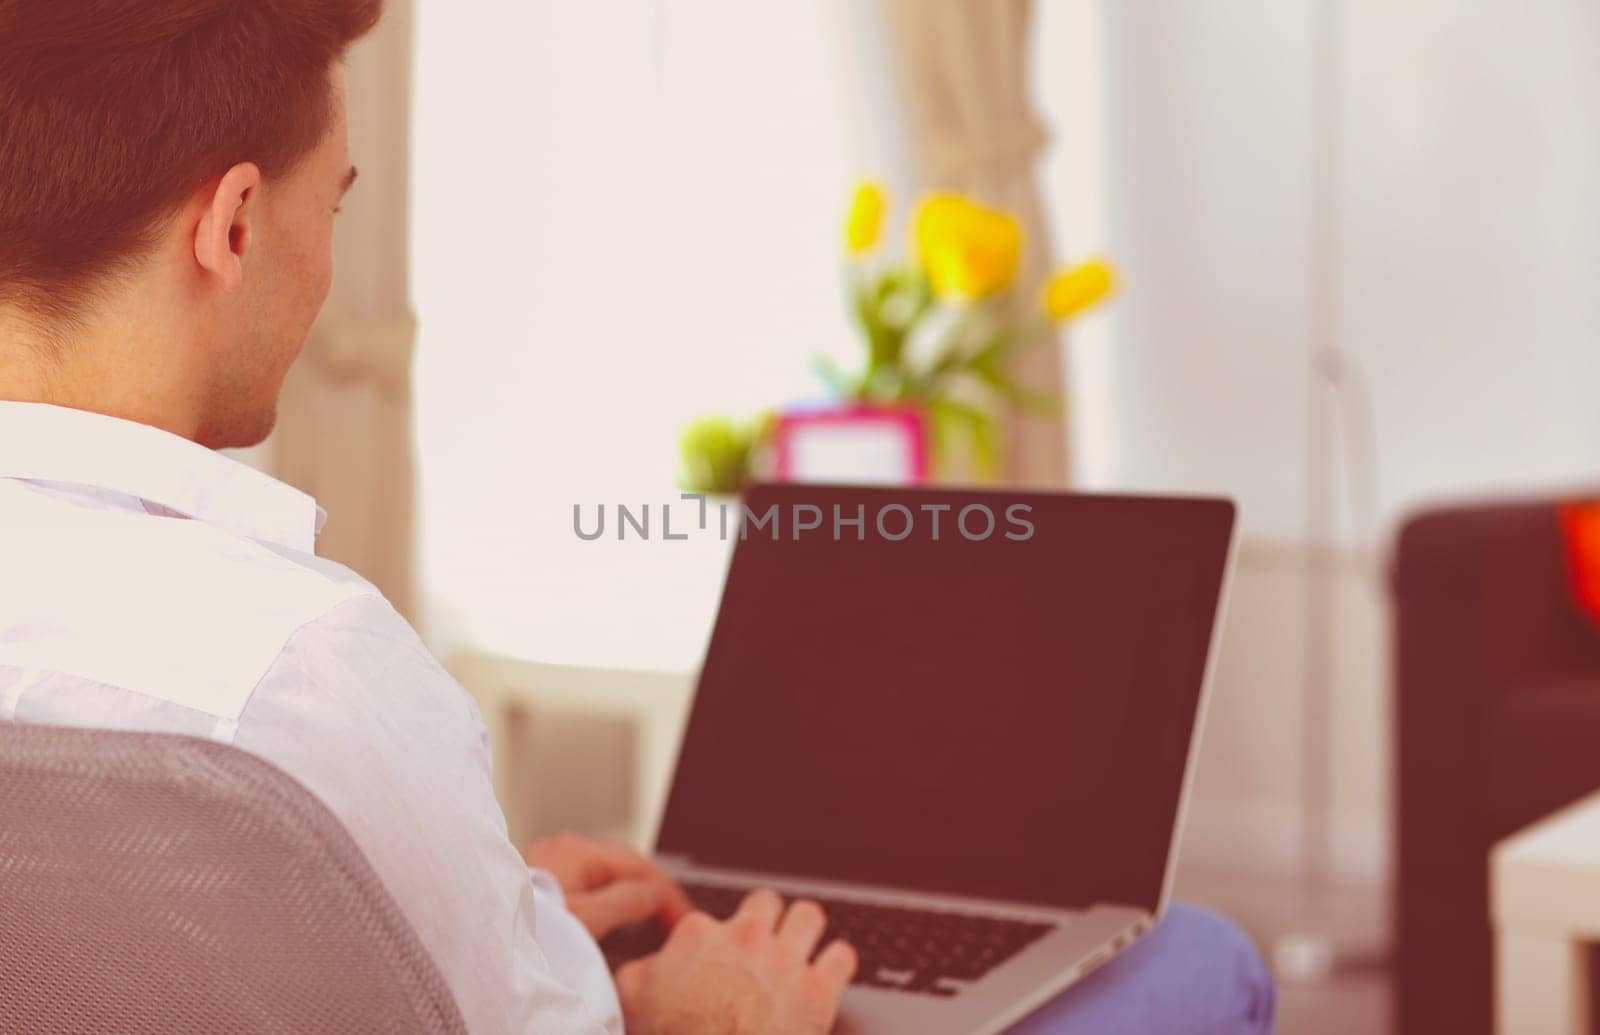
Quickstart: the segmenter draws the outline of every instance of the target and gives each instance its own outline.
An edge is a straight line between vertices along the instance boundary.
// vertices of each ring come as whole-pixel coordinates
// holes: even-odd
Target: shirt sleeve
[[[622,1033],[622,1023],[615,990],[597,946],[566,908],[559,890],[547,876],[530,872],[508,837],[505,821],[492,790],[488,737],[472,698],[435,661],[407,624],[379,595],[367,595],[341,604],[296,632],[251,695],[233,741],[293,775],[338,816],[403,910],[450,987],[470,1032]]]

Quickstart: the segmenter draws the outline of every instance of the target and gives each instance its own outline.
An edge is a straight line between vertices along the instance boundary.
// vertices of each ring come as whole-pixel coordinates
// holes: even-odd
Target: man
[[[330,288],[332,231],[340,200],[356,179],[346,144],[341,54],[377,21],[380,0],[0,0],[0,555],[0,720],[184,732],[231,743],[273,762],[315,793],[341,819],[418,932],[473,1032],[718,1032],[822,1033],[830,1027],[856,959],[846,944],[818,945],[825,923],[819,908],[758,891],[724,924],[696,912],[658,868],[627,850],[566,836],[515,851],[493,797],[484,729],[470,701],[371,584],[314,554],[321,515],[312,499],[213,451],[258,443],[272,428],[280,386]],[[672,930],[663,950],[610,976],[594,942],[616,927],[653,917]],[[1234,975],[1241,996],[1261,986],[1251,975]]]

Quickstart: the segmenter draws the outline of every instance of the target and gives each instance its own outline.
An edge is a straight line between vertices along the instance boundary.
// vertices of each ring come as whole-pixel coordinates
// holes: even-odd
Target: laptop
[[[751,489],[657,837],[655,856],[702,910],[724,919],[755,886],[819,901],[830,919],[823,943],[842,937],[858,950],[860,968],[843,1001],[836,1033],[997,1032],[1125,950],[1160,919],[1167,903],[1235,536],[1235,506],[1223,499],[788,485]],[[648,950],[635,930],[607,940],[613,965]]]

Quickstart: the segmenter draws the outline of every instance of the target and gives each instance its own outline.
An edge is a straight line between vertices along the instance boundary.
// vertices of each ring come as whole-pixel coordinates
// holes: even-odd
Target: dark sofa
[[[1400,1035],[1488,1035],[1492,1027],[1492,940],[1487,901],[1487,854],[1495,842],[1600,786],[1600,628],[1575,605],[1568,584],[1556,501],[1437,508],[1416,515],[1402,526],[1392,572],[1396,628],[1397,815],[1396,934]]]

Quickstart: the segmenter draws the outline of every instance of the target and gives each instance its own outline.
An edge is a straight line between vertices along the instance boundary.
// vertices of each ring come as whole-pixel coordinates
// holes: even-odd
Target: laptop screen
[[[1103,902],[1158,907],[1231,539],[1235,508],[1225,500],[788,485],[752,489],[658,839],[658,850],[705,864],[1069,907]]]

